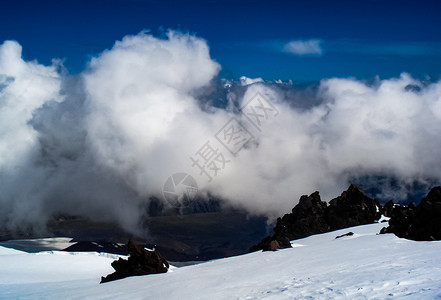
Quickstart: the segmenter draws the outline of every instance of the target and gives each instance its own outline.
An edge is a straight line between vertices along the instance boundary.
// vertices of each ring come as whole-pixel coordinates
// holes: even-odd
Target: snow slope
[[[29,254],[0,247],[0,298],[85,299],[223,299],[381,299],[429,299],[441,297],[441,242],[417,242],[400,239],[391,234],[377,235],[381,228],[386,225],[382,223],[362,226],[341,230],[293,241],[294,248],[281,250],[276,252],[258,252],[175,269],[165,274],[134,277],[99,285],[100,276],[112,272],[110,265],[112,258],[92,253],[86,253],[73,255],[60,252]],[[354,235],[336,239],[335,236],[354,231]]]

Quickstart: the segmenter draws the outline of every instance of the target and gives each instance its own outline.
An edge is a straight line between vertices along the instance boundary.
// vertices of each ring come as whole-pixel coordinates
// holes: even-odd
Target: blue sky
[[[41,1],[3,0],[0,5],[0,42],[9,39],[17,40],[22,46],[25,59],[35,59],[47,65],[53,57],[64,58],[68,70],[74,74],[83,70],[89,58],[112,46],[115,41],[128,34],[135,34],[144,29],[150,30],[156,35],[162,35],[165,29],[170,28],[193,33],[208,40],[212,57],[223,66],[221,76],[228,77],[246,76],[301,81],[317,80],[330,77],[355,77],[361,79],[371,79],[378,75],[382,78],[396,77],[402,72],[408,72],[418,78],[439,79],[441,71],[441,1],[399,1],[391,0],[343,1],[181,1],[114,0],[86,1]]]

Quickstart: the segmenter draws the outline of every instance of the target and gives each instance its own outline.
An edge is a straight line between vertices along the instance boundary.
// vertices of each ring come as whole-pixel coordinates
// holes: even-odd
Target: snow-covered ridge
[[[250,85],[256,83],[263,82],[265,81],[261,78],[249,78],[245,76],[241,76],[240,78],[240,82],[242,86],[245,86]]]
[[[140,299],[258,299],[262,298],[275,299],[304,299],[308,298],[321,299],[386,299],[390,298],[429,299],[441,296],[441,261],[438,256],[441,251],[441,242],[416,242],[398,238],[392,234],[377,235],[379,231],[386,224],[379,223],[345,229],[295,240],[295,247],[274,252],[258,252],[174,269],[170,272],[163,274],[134,277],[99,285],[99,277],[112,271],[110,264],[113,259],[93,253],[83,253],[75,255],[63,255],[59,252],[47,252],[43,254],[29,254],[0,247],[0,298],[103,299],[121,298]],[[350,232],[354,235],[335,239],[335,237]]]

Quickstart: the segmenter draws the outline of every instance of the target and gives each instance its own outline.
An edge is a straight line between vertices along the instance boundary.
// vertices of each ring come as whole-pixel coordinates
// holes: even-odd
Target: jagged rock
[[[419,205],[415,208],[415,212],[413,216],[413,220],[412,225],[409,230],[409,237],[414,240],[422,241],[431,240],[441,240],[441,185],[432,189],[428,194],[426,198],[422,199]]]
[[[394,206],[394,204],[392,200],[389,201],[383,206],[382,213],[385,217],[391,217]]]
[[[167,272],[169,265],[167,261],[161,257],[159,253],[155,251],[148,251],[142,246],[134,244],[130,239],[127,246],[129,257],[127,260],[120,258],[111,264],[115,271],[114,273],[110,274],[105,277],[101,277],[101,283],[107,282],[132,276],[146,275],[150,274],[163,273]]]
[[[288,248],[292,247],[291,246],[289,239],[283,237],[280,241],[276,240],[274,236],[266,236],[261,242],[256,245],[252,246],[249,250],[251,252],[262,250],[265,251],[275,251],[279,249]]]
[[[342,235],[336,236],[335,240],[336,239],[337,239],[347,236],[351,236],[355,233],[351,232],[349,232],[347,233]]]
[[[272,240],[269,245],[270,246],[270,250],[273,251],[277,251],[275,250],[280,249],[280,246],[277,240]]]
[[[285,214],[282,218],[278,218],[274,231],[274,235],[266,237],[258,244],[250,248],[250,252],[261,250],[265,251],[272,250],[271,243],[276,240],[280,248],[287,248],[291,247],[290,241],[296,239],[303,238],[311,235],[354,226],[372,223],[379,219],[381,215],[381,206],[378,201],[367,197],[356,185],[351,185],[347,191],[343,192],[341,196],[330,201],[330,205],[320,199],[319,192],[315,192],[309,196],[304,195],[300,199],[298,204],[293,208],[291,213]]]
[[[389,227],[383,228],[380,232],[381,234],[386,233],[393,233],[402,238],[408,238],[408,231],[412,221],[413,212],[413,208],[399,205],[395,205],[392,210],[390,214],[391,219],[389,221]]]
[[[377,200],[372,199],[364,194],[356,185],[350,185],[347,191],[345,191],[338,197],[330,201],[326,211],[326,221],[330,227],[330,231],[361,225],[373,223],[381,217],[381,206]]]
[[[284,237],[289,240],[297,239],[309,236],[313,234],[328,232],[328,226],[325,219],[325,211],[327,206],[326,202],[321,201],[319,192],[315,192],[309,196],[304,195],[300,199],[298,204],[292,209],[292,213],[286,214],[281,218],[278,219],[274,230],[276,239],[281,241]]]
[[[399,237],[420,241],[441,240],[441,186],[437,186],[432,189],[425,198],[421,200],[420,204],[416,207],[412,204],[407,207],[399,206],[394,207],[388,227],[382,229],[380,233],[393,233]]]
[[[290,248],[291,246],[290,240],[302,238],[310,235],[328,231],[328,226],[325,220],[325,211],[327,204],[321,200],[318,192],[315,192],[309,196],[303,195],[300,199],[298,204],[293,208],[291,213],[285,214],[282,218],[278,218],[274,231],[275,232],[273,236],[264,238],[260,243],[250,248],[250,252],[261,250],[266,251],[275,250],[283,248]]]
[[[271,236],[268,236],[264,238],[263,237],[262,241],[257,244],[250,247],[249,251],[252,252],[258,251],[261,250],[266,251],[270,251],[271,249],[270,245],[272,240],[273,240]],[[279,246],[280,248],[280,245]]]

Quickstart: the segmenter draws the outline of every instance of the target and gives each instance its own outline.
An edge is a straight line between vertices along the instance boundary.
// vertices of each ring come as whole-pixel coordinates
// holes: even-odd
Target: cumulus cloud
[[[301,56],[308,55],[312,55],[321,56],[323,51],[321,45],[322,41],[318,39],[312,39],[308,40],[294,40],[289,42],[283,46],[283,51],[291,54]]]
[[[37,181],[46,176],[41,169],[35,168],[29,169],[28,167],[32,162],[34,156],[39,151],[37,133],[29,124],[35,111],[49,101],[62,101],[59,92],[61,79],[56,70],[56,66],[43,66],[35,62],[25,62],[21,57],[22,48],[16,41],[7,41],[0,45],[0,173],[0,191],[1,220],[14,224],[32,224],[38,221],[38,215],[42,208],[37,201],[32,203],[31,194],[38,198],[40,191]],[[36,212],[26,216],[26,212]],[[24,180],[30,176],[30,180]]]
[[[441,182],[441,134],[441,82],[433,83],[421,82],[406,74],[396,78],[367,83],[351,79],[325,79],[315,88],[301,93],[295,85],[276,84],[259,80],[247,85],[230,81],[219,94],[212,90],[220,67],[209,55],[209,48],[204,40],[190,35],[171,31],[164,40],[145,33],[125,37],[111,48],[91,60],[86,70],[78,76],[63,75],[57,72],[57,65],[43,66],[34,61],[26,62],[21,58],[21,48],[17,42],[5,42],[0,47],[0,223],[12,229],[29,226],[43,225],[53,213],[80,214],[97,219],[114,221],[135,232],[144,207],[151,196],[162,198],[162,187],[168,176],[178,172],[188,173],[197,180],[201,194],[208,193],[226,200],[230,205],[245,209],[251,213],[273,217],[289,211],[301,195],[319,190],[325,201],[335,197],[354,180],[368,176],[385,176],[393,178],[404,185],[414,182]],[[248,131],[250,141],[234,155],[225,148],[217,135],[228,122],[236,122]],[[224,158],[224,164],[210,180],[191,160],[207,142]],[[248,105],[258,98],[267,110],[260,110],[262,126],[255,126],[256,120],[246,115]],[[225,106],[214,106],[212,97],[223,95]]]
[[[159,195],[164,181],[173,171],[187,168],[188,158],[198,143],[212,134],[215,125],[221,123],[227,113],[223,111],[214,111],[207,113],[200,108],[196,99],[192,96],[192,92],[208,85],[221,66],[210,59],[208,48],[205,42],[192,36],[171,32],[167,40],[161,40],[145,34],[128,37],[115,44],[114,48],[91,61],[89,72],[84,75],[88,106],[89,110],[86,120],[88,139],[98,161],[128,184],[142,196]]]
[[[204,40],[185,34],[170,32],[166,39],[159,39],[145,33],[127,37],[115,43],[114,47],[91,60],[87,69],[78,76],[64,76],[56,72],[57,65],[46,67],[34,62],[24,62],[21,57],[21,47],[15,42],[5,42],[0,53],[2,88],[0,92],[2,132],[0,143],[2,158],[0,166],[0,203],[4,208],[0,214],[0,223],[10,228],[24,230],[30,227],[44,228],[45,223],[53,213],[80,214],[94,219],[117,221],[126,229],[136,231],[143,206],[150,196],[161,196],[162,185],[167,177],[177,170],[186,169],[191,146],[210,134],[215,122],[222,123],[226,116],[216,121],[218,115],[227,115],[225,111],[207,113],[201,109],[193,94],[209,84],[221,67],[209,57],[209,49]]]
[[[423,182],[430,178],[440,182],[441,167],[439,163],[441,156],[435,150],[441,143],[438,133],[441,123],[439,116],[440,90],[440,82],[423,87],[421,82],[415,80],[404,73],[400,78],[380,81],[372,85],[349,79],[331,79],[321,81],[318,93],[324,102],[306,110],[294,109],[288,105],[289,99],[272,87],[261,85],[250,86],[245,95],[245,99],[258,92],[263,93],[276,104],[280,113],[275,120],[267,125],[265,129],[258,137],[258,146],[243,150],[230,169],[231,173],[222,178],[222,183],[217,188],[227,185],[228,189],[222,189],[222,194],[239,205],[246,203],[243,199],[252,198],[249,210],[256,209],[260,212],[269,212],[273,209],[287,211],[300,196],[319,189],[324,199],[328,200],[340,194],[350,182],[367,175],[385,175],[397,178],[400,186],[406,186],[416,180]],[[411,91],[408,86],[421,86],[420,92]],[[395,202],[401,198],[394,198]]]

